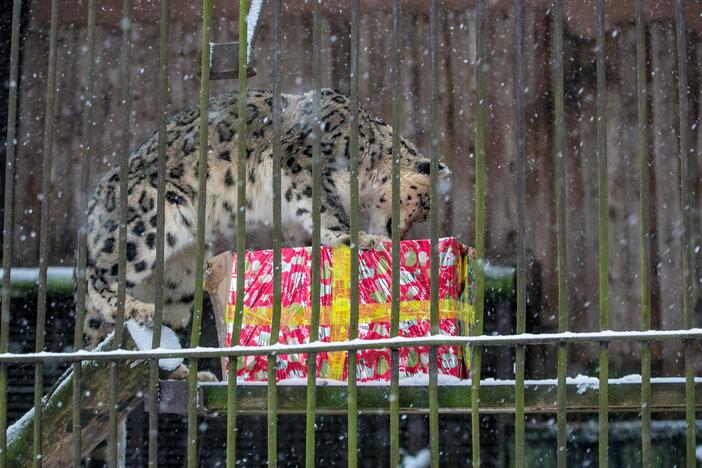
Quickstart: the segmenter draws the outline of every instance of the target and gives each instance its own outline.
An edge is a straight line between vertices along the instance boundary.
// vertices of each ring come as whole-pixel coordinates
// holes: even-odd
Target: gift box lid
[[[311,248],[286,248],[281,250],[281,304],[285,313],[281,323],[287,323],[285,317],[291,320],[297,325],[304,324],[311,310],[312,300],[311,287],[312,283]],[[400,302],[413,305],[416,312],[428,311],[427,305],[430,298],[430,270],[431,242],[427,240],[408,240],[400,242]],[[270,311],[273,306],[273,250],[246,251],[244,290],[244,306],[248,322],[270,323]],[[376,306],[389,304],[391,300],[392,271],[391,248],[390,243],[384,251],[363,250],[359,254],[359,307],[368,314],[372,309],[381,312],[388,308]],[[345,246],[336,248],[322,247],[320,253],[320,307],[324,310],[347,306],[350,296],[350,249]],[[473,253],[454,238],[439,239],[439,301],[454,301],[459,299],[466,285],[472,287],[472,276],[466,274],[466,253],[471,259]],[[227,321],[232,321],[233,307],[236,303],[236,255],[233,254],[231,279],[228,300],[229,310]],[[473,297],[469,292],[467,303]],[[319,323],[326,323],[323,316]]]

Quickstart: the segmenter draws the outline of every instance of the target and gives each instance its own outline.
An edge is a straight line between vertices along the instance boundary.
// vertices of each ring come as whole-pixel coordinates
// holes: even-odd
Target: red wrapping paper
[[[440,239],[439,300],[440,334],[458,336],[472,323],[473,250],[465,247],[453,238]],[[430,240],[401,241],[399,337],[421,337],[430,335],[429,307],[430,289]],[[282,308],[279,342],[284,345],[309,343],[311,311],[311,252],[309,248],[282,249]],[[359,340],[390,338],[390,313],[391,257],[389,244],[385,251],[362,251],[359,255]],[[347,247],[335,248],[322,247],[321,252],[320,272],[321,279],[319,340],[324,342],[348,340],[348,332],[350,279],[348,270],[350,251]],[[270,342],[273,290],[273,269],[272,250],[246,252],[244,311],[239,341],[241,346],[263,346]],[[390,380],[390,349],[359,350],[357,362],[357,380],[361,382]],[[429,346],[400,347],[400,379],[427,373],[429,364]],[[438,346],[438,373],[463,379],[469,376],[462,349],[456,346]],[[346,352],[318,352],[316,359],[317,377],[339,380],[347,379]],[[276,380],[305,378],[307,374],[306,354],[277,355]],[[248,356],[238,359],[237,380],[264,382],[267,378],[267,356]],[[227,326],[226,346],[231,346],[236,298],[236,255],[234,255],[229,300],[225,321]]]

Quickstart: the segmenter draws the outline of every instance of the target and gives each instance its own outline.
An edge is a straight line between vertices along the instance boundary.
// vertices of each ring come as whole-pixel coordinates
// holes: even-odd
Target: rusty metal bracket
[[[238,64],[238,58],[239,42],[229,42],[225,43],[210,43],[210,80],[237,79],[239,75]],[[247,77],[252,77],[256,75],[256,72],[250,57],[247,69]]]

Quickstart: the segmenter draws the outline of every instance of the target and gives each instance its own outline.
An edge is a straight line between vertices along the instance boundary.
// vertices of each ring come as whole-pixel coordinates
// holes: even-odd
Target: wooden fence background
[[[572,331],[597,330],[597,256],[594,1],[565,1],[566,139],[568,190],[568,267]],[[632,1],[607,2],[607,119],[610,195],[610,238],[611,328],[639,329],[639,242],[635,38]],[[649,107],[648,152],[651,168],[651,206],[654,328],[682,328],[679,171],[676,60],[672,1],[648,1],[647,34]],[[551,50],[552,21],[548,1],[527,1],[526,31],[527,187],[527,245],[542,274],[541,307],[533,312],[544,330],[556,328],[556,297]],[[473,237],[473,162],[475,69],[474,9],[454,0],[442,2],[439,24],[439,107],[440,151],[453,172],[451,193],[444,206],[443,231],[470,243]],[[487,251],[491,259],[510,262],[516,249],[514,58],[514,34],[511,1],[488,2],[487,179]],[[58,74],[57,119],[51,199],[51,264],[72,264],[79,220],[77,187],[86,63],[85,1],[62,1]],[[24,32],[21,71],[15,265],[37,265],[41,166],[49,1],[33,0]],[[101,0],[98,14],[96,102],[92,165],[95,179],[117,161],[120,135],[120,0]],[[403,44],[404,132],[427,152],[429,95],[428,6],[415,0],[403,3]],[[696,275],[696,325],[702,325],[700,241],[702,209],[702,5],[698,0],[686,1],[691,139],[691,179]],[[134,146],[157,127],[158,2],[135,1],[132,140]],[[388,2],[363,2],[361,41],[361,95],[364,107],[390,120],[391,89],[389,67],[391,15]],[[170,73],[172,113],[197,102],[199,82],[200,1],[172,2]],[[300,0],[284,4],[283,88],[286,93],[311,90],[311,5]],[[350,15],[343,1],[327,3],[323,37],[324,86],[348,90]],[[250,87],[270,87],[271,32],[269,7],[264,13],[256,53],[259,75],[250,81]],[[612,344],[612,376],[639,372],[638,345]],[[669,343],[654,348],[656,372],[669,375],[682,373],[680,344]],[[213,41],[236,41],[236,13],[217,1]],[[597,345],[571,347],[570,374],[592,371]],[[531,366],[531,376],[555,376],[555,367]],[[269,247],[267,232],[260,231],[251,247]],[[216,82],[211,93],[236,86],[234,81]],[[419,226],[411,234],[418,237],[428,236],[428,226]]]

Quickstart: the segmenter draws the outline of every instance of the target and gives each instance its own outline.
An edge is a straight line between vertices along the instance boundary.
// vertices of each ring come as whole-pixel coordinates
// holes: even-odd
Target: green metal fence
[[[683,208],[682,242],[683,324],[682,330],[651,331],[650,255],[648,233],[648,182],[644,0],[635,0],[636,25],[641,267],[641,331],[608,332],[608,193],[605,118],[605,0],[596,1],[597,129],[599,301],[600,332],[568,333],[568,301],[566,231],[566,202],[562,0],[555,0],[553,7],[553,99],[558,269],[558,334],[526,335],[526,243],[524,59],[524,0],[514,0],[516,61],[515,68],[517,175],[516,182],[518,238],[516,335],[483,336],[485,283],[486,157],[485,145],[487,68],[486,70],[485,1],[476,0],[475,246],[477,253],[474,336],[449,337],[438,334],[438,282],[431,283],[431,337],[399,339],[399,210],[400,206],[399,137],[402,127],[400,0],[392,0],[392,121],[394,129],[392,176],[392,339],[358,342],[358,241],[359,237],[358,158],[359,0],[352,0],[351,48],[350,221],[352,250],[349,342],[322,343],[317,340],[320,306],[320,103],[322,78],[320,2],[314,2],[313,29],[313,56],[315,136],[312,161],[313,193],[312,321],[310,343],[302,346],[277,345],[281,308],[281,46],[281,1],[273,0],[273,159],[274,305],[270,346],[201,349],[199,342],[203,304],[204,236],[212,0],[203,0],[199,148],[199,172],[195,303],[189,349],[176,350],[43,353],[47,305],[48,196],[42,200],[35,354],[8,353],[11,291],[13,202],[15,186],[18,74],[21,0],[13,0],[3,255],[2,309],[0,335],[0,466],[11,466],[7,448],[7,367],[12,363],[35,364],[34,466],[42,466],[43,448],[41,418],[44,364],[51,361],[73,362],[73,465],[81,465],[81,361],[110,361],[109,465],[117,466],[117,394],[120,360],[149,359],[149,466],[158,466],[159,357],[189,357],[187,465],[197,466],[198,420],[203,400],[227,414],[227,466],[235,466],[236,415],[254,409],[234,378],[239,357],[250,355],[268,355],[268,383],[265,392],[268,429],[268,463],[277,463],[277,416],[293,399],[306,398],[306,466],[314,466],[315,414],[319,411],[346,411],[348,418],[348,465],[357,466],[359,406],[389,409],[390,431],[389,459],[392,466],[399,465],[399,417],[408,394],[399,385],[399,347],[423,345],[431,347],[427,408],[429,414],[431,465],[439,466],[439,412],[450,410],[471,413],[472,466],[480,466],[480,413],[494,411],[515,412],[514,452],[516,466],[525,466],[525,412],[555,411],[557,419],[557,458],[559,467],[565,467],[568,411],[596,411],[599,419],[599,466],[607,466],[609,412],[634,409],[641,414],[641,458],[644,466],[651,466],[651,411],[685,409],[687,466],[695,466],[695,412],[701,405],[694,378],[693,341],[702,338],[702,330],[694,328],[691,306],[693,261],[690,216],[687,74],[684,0],[676,0],[679,113],[679,154],[682,177],[678,184]],[[127,166],[129,155],[130,74],[132,1],[124,0],[122,59],[123,138],[121,146],[118,306],[114,347],[123,341],[126,286]],[[168,79],[169,1],[161,0],[157,257],[155,275],[159,284],[164,278],[164,207],[166,144],[165,139],[169,102]],[[437,113],[437,0],[429,0],[431,101],[430,118],[432,278],[438,277],[438,242],[441,201],[438,194]],[[56,90],[56,51],[58,38],[59,0],[52,0],[43,149],[43,192],[49,194]],[[631,385],[641,398],[631,398],[632,389],[609,388],[608,344],[616,340],[641,342],[641,381]],[[566,378],[568,344],[599,343],[599,390],[582,396]],[[238,138],[237,272],[234,339],[237,343],[243,312],[246,169],[246,138]],[[88,62],[81,171],[81,192],[87,194],[94,84],[95,27],[98,1],[87,1]],[[471,385],[445,388],[438,384],[436,346],[449,344],[467,346],[471,351]],[[650,343],[677,339],[685,343],[685,379],[652,384]],[[391,380],[388,388],[358,387],[356,380],[356,353],[361,349],[391,348]],[[481,380],[481,352],[486,346],[514,347],[516,355],[515,384],[499,389]],[[317,387],[314,356],[321,351],[348,351],[348,381],[340,395]],[[536,385],[525,382],[525,349],[538,343],[558,346],[557,382]],[[309,352],[307,389],[279,388],[275,381],[275,355],[287,352]],[[80,226],[77,253],[77,295],[75,349],[81,348],[85,310],[86,224]],[[230,356],[225,400],[220,388],[197,384],[198,358]],[[247,0],[239,0],[239,95],[247,93]],[[159,347],[164,304],[163,293],[157,289],[153,347]],[[247,102],[239,99],[239,135],[247,135]],[[88,200],[81,198],[81,209],[85,214]],[[555,389],[557,399],[543,397]]]

